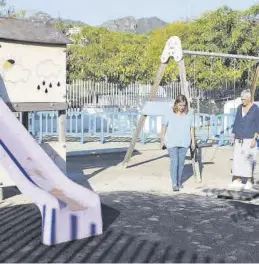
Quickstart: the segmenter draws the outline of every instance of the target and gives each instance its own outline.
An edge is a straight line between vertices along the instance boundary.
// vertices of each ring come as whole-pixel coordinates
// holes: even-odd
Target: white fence
[[[79,108],[79,109],[92,107],[105,108],[121,108],[125,110],[132,109],[132,108],[139,109],[143,104],[143,103],[148,97],[151,91],[152,85],[148,84],[132,83],[126,86],[122,86],[116,83],[101,82],[97,82],[89,80],[74,80],[69,84],[67,86],[67,101],[70,108]],[[201,102],[205,100],[206,101],[214,100],[214,103],[222,102],[236,98],[241,94],[242,87],[233,87],[232,82],[227,85],[224,85],[215,89],[205,88],[207,89],[199,89],[190,84],[188,85],[189,89],[189,93],[192,98]],[[166,85],[160,86],[157,95],[160,98],[175,99],[181,92],[181,87],[179,82],[173,82]]]
[[[90,107],[123,107],[138,108],[147,98],[150,93],[152,85],[150,84],[146,84],[132,83],[125,87],[121,87],[121,86],[115,83],[99,82],[79,80],[73,80],[71,84],[68,85],[67,92],[67,101],[70,107],[75,108],[81,108],[85,106]],[[166,98],[170,98],[175,99],[181,92],[180,82],[174,82],[165,86],[160,86],[158,93],[158,97]],[[190,94],[193,96],[195,92],[194,89],[190,88]]]

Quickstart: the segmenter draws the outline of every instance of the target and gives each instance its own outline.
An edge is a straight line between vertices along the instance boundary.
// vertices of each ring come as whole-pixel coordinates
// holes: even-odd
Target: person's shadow
[[[192,164],[186,164],[184,167],[183,173],[182,176],[182,183],[184,183],[190,179],[191,177],[195,176],[194,173]]]

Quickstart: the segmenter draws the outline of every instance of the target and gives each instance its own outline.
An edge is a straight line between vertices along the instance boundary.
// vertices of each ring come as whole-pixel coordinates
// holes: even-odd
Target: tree
[[[8,6],[6,0],[0,0],[0,16],[12,18],[25,18],[26,12],[26,10],[21,9],[23,10],[16,11],[13,6]]]
[[[0,0],[0,16],[3,16],[4,14],[4,9],[6,6],[6,1],[4,0]]]
[[[68,60],[69,78],[79,78],[99,80],[105,80],[126,83],[133,81],[144,82],[153,82],[160,63],[160,57],[165,44],[168,38],[172,36],[179,36],[181,40],[184,49],[212,52],[252,55],[257,56],[259,52],[259,25],[257,22],[259,11],[259,5],[254,5],[250,9],[243,11],[237,11],[225,6],[214,11],[205,13],[195,20],[186,22],[175,22],[163,28],[144,35],[139,35],[128,33],[111,32],[104,28],[85,26],[80,26],[82,29],[81,33],[74,37],[75,45],[70,46]],[[185,58],[188,80],[192,82],[197,86],[201,88],[214,88],[222,86],[222,83],[236,81],[236,84],[244,85],[247,81],[255,62],[194,56],[187,56],[186,54]],[[178,67],[176,63],[170,63],[167,68],[162,82],[167,83],[179,79]]]

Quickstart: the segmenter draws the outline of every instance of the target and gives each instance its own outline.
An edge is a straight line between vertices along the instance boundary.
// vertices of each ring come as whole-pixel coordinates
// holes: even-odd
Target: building
[[[42,22],[35,22],[24,20],[5,18],[0,18],[0,95],[13,111],[34,111],[57,110],[64,110],[67,108],[66,97],[66,54],[67,44],[73,43],[67,36],[63,34],[50,25]]]

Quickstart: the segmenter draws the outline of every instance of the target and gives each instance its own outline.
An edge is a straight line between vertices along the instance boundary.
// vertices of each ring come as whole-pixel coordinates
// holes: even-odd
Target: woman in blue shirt
[[[191,144],[192,151],[195,149],[194,128],[193,130],[192,118],[190,114],[188,114],[188,101],[184,95],[179,95],[176,99],[173,107],[169,112],[165,114],[164,119],[161,135],[161,144],[166,146],[168,150],[170,158],[170,170],[172,181],[173,187],[173,191],[179,191],[179,188],[182,188],[181,180],[187,151]]]

